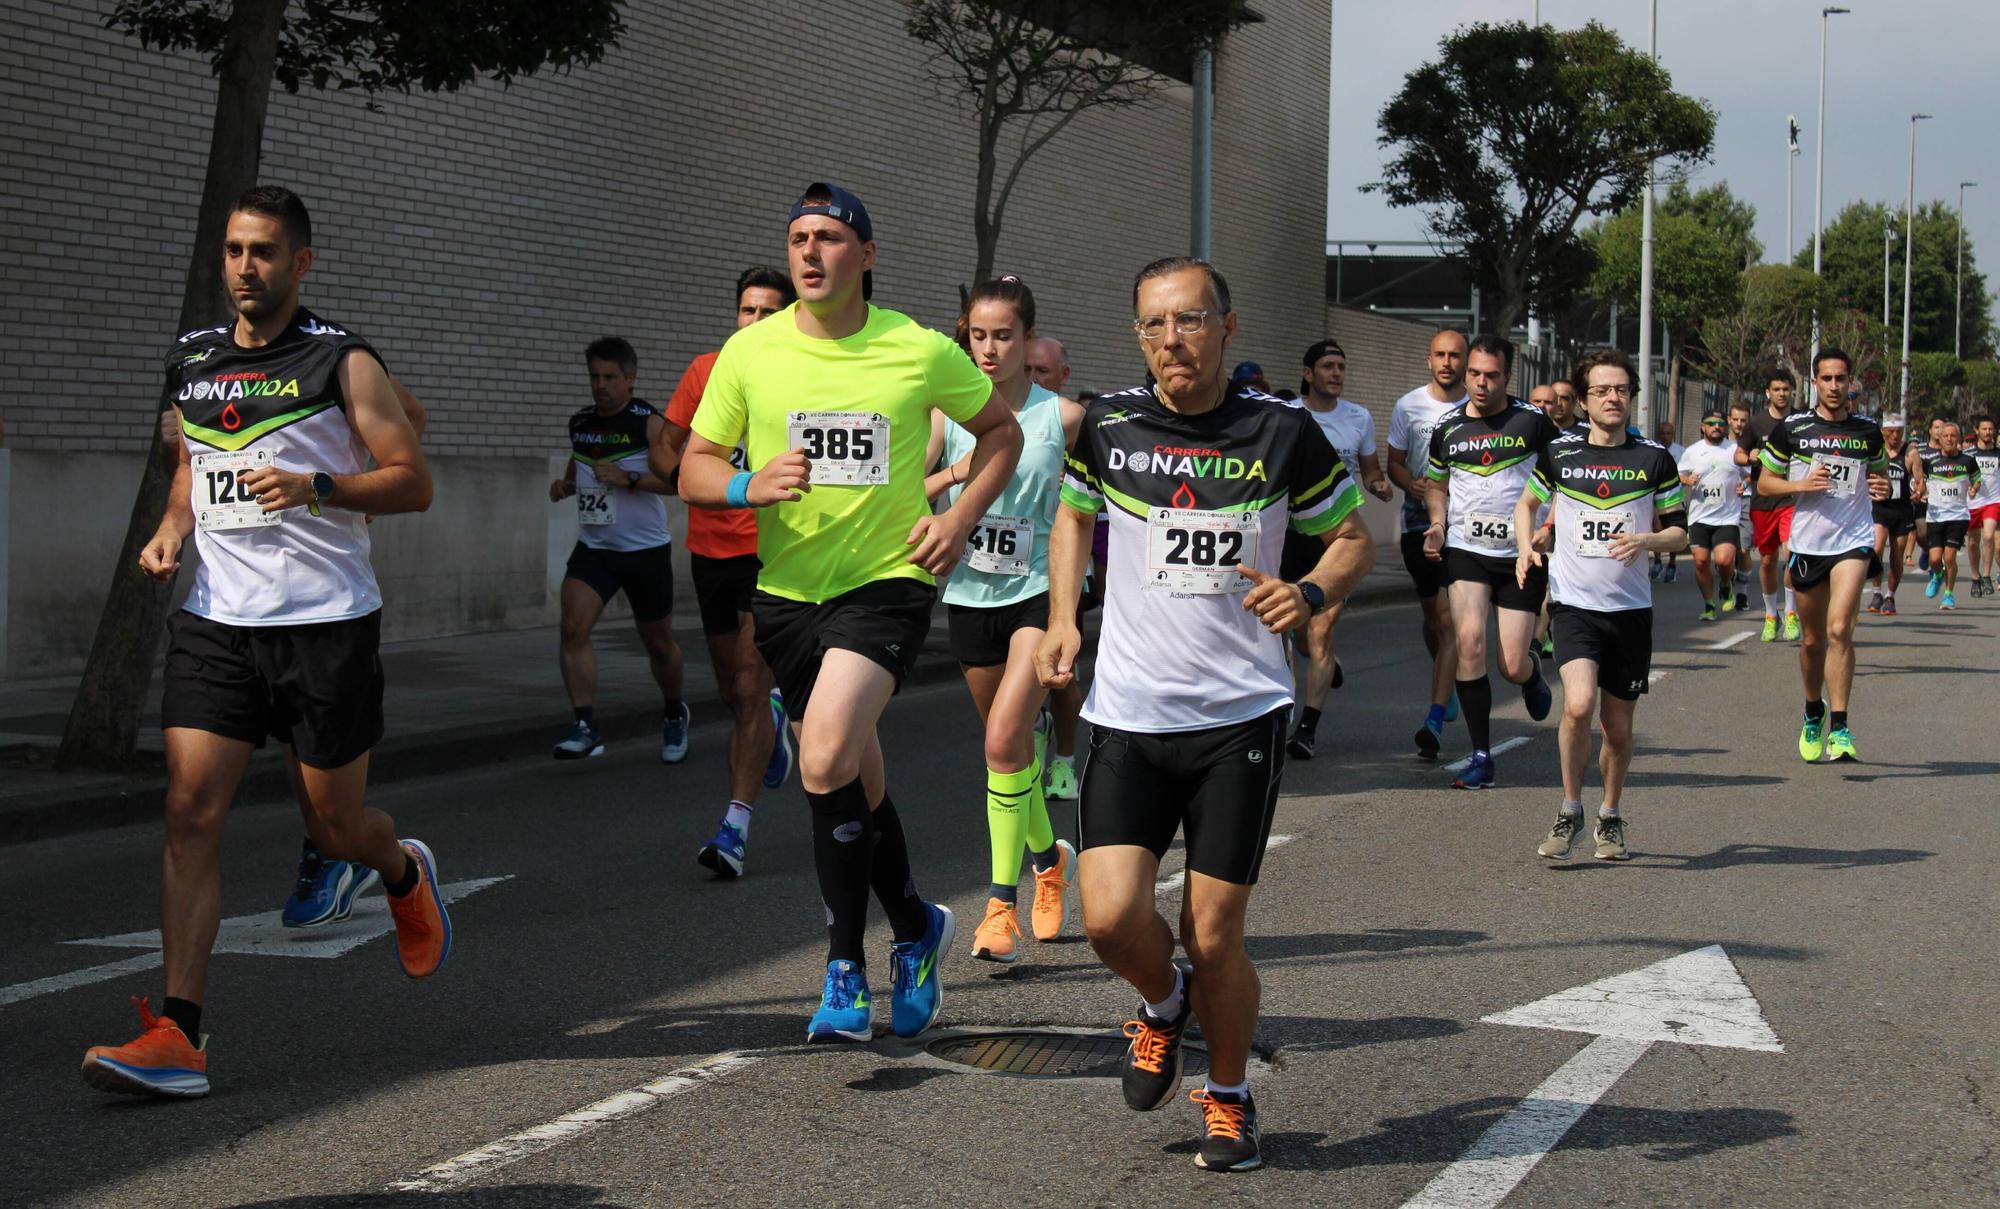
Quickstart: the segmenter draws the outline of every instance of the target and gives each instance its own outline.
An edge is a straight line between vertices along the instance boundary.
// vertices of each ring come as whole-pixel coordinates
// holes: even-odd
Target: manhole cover
[[[940,1059],[991,1073],[1035,1077],[1113,1077],[1129,1042],[1122,1035],[1082,1034],[1024,1030],[945,1038],[927,1045],[927,1052]],[[1199,1046],[1188,1044],[1183,1046],[1185,1074],[1206,1073],[1206,1054]]]

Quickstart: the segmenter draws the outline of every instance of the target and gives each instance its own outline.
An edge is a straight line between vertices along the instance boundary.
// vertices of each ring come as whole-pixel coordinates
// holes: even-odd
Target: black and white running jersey
[[[1610,540],[1621,534],[1641,534],[1686,523],[1685,500],[1677,466],[1666,447],[1628,433],[1622,446],[1593,445],[1582,435],[1569,432],[1547,446],[1538,456],[1528,488],[1540,500],[1553,503],[1554,540],[1549,573],[1551,600],[1577,608],[1607,613],[1652,607],[1647,558],[1636,558],[1629,564],[1611,555]]]
[[[1292,678],[1282,642],[1241,605],[1251,585],[1236,569],[1246,565],[1277,576],[1286,528],[1307,535],[1325,535],[1360,506],[1360,492],[1312,416],[1263,393],[1235,386],[1212,411],[1186,417],[1164,406],[1148,386],[1101,396],[1089,405],[1067,461],[1061,501],[1076,512],[1110,514],[1104,614],[1094,678],[1082,715],[1094,724],[1122,730],[1158,733],[1201,729],[1259,718],[1292,701]]]
[[[645,401],[633,397],[621,411],[606,415],[593,406],[582,408],[571,416],[568,427],[573,459],[580,541],[590,548],[631,552],[669,544],[664,496],[627,487],[623,478],[625,472],[648,473],[648,421],[660,413]],[[600,466],[616,471],[609,485],[597,480],[595,469]]]
[[[1907,444],[1891,456],[1885,449],[1885,464],[1884,471],[1889,483],[1889,495],[1877,504],[1886,505],[1906,512],[1913,500],[1910,472],[1907,459],[1911,449]]]
[[[1977,461],[1963,452],[1947,455],[1933,449],[1921,461],[1925,482],[1928,520],[1932,522],[1969,521],[1972,500],[1983,476]]]
[[[1872,502],[1866,480],[1869,473],[1882,473],[1887,461],[1882,433],[1875,421],[1851,415],[1836,421],[1824,419],[1816,409],[1789,416],[1774,428],[1758,455],[1764,471],[1796,481],[1808,477],[1816,465],[1825,465],[1832,486],[1826,492],[1794,495],[1795,511],[1789,544],[1793,554],[1830,555],[1872,548],[1874,539]]]
[[[1428,479],[1447,483],[1448,500],[1446,546],[1494,557],[1514,558],[1516,552],[1513,529],[1514,509],[1534,468],[1535,459],[1560,434],[1544,413],[1520,400],[1510,399],[1507,405],[1491,416],[1474,415],[1469,402],[1440,419],[1431,433]]]

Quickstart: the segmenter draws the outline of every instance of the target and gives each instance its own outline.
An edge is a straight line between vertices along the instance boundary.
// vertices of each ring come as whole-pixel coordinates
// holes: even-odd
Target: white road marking
[[[415,1175],[388,1185],[388,1191],[438,1191],[465,1184],[503,1166],[558,1145],[610,1123],[628,1119],[653,1109],[669,1099],[760,1061],[760,1054],[732,1052],[715,1056],[648,1083],[611,1096],[430,1167]]]
[[[1185,869],[1156,883],[1156,894],[1169,893],[1182,887],[1185,881]],[[1264,848],[1267,853],[1292,841],[1295,837],[1288,834],[1273,834],[1268,839]]]
[[[66,973],[0,988],[0,1007],[43,995],[101,982],[127,974],[147,971],[161,966],[164,960],[158,951]]]
[[[1746,629],[1716,643],[1709,645],[1706,649],[1710,651],[1723,651],[1728,650],[1754,636],[1758,632]]]
[[[1649,688],[1656,685],[1669,676],[1673,669],[1661,668],[1663,669],[1655,669],[1649,672],[1648,683]]]
[[[1512,750],[1532,741],[1534,735],[1520,735],[1503,740],[1493,745],[1489,752],[1491,756]],[[1444,766],[1444,771],[1453,773],[1462,771],[1469,766],[1471,757],[1469,756]]]
[[[1431,1181],[1404,1209],[1490,1209],[1497,1207],[1582,1116],[1659,1040],[1778,1052],[1783,1050],[1737,970],[1719,945],[1712,945],[1636,970],[1565,991],[1521,1007],[1484,1017],[1482,1022],[1590,1033],[1596,1038],[1484,1133],[1465,1154]]]

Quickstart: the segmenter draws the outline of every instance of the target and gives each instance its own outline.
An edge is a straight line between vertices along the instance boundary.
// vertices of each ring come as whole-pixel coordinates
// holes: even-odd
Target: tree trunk
[[[151,426],[150,446],[106,602],[56,759],[56,768],[115,767],[128,763],[135,751],[139,719],[173,586],[151,581],[137,567],[139,553],[158,529],[173,475],[157,422]],[[288,0],[238,0],[230,13],[228,37],[217,59],[218,89],[204,186],[177,333],[220,323],[226,314],[221,272],[221,247],[229,210],[238,194],[255,184],[283,14]]]

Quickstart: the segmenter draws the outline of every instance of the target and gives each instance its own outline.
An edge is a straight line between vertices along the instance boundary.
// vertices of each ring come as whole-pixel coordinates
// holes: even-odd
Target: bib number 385
[[[1163,508],[1154,508],[1148,516],[1146,589],[1196,594],[1229,594],[1247,590],[1249,584],[1237,571],[1238,566],[1256,564],[1259,531],[1257,515],[1250,513]]]
[[[811,461],[811,484],[816,485],[881,486],[889,482],[890,422],[880,413],[833,411],[795,411],[788,415],[788,448],[803,450]]]
[[[242,486],[241,475],[272,465],[272,455],[267,449],[193,454],[189,462],[193,477],[192,502],[199,530],[210,532],[258,527],[281,523],[282,512],[264,512],[254,496]]]

